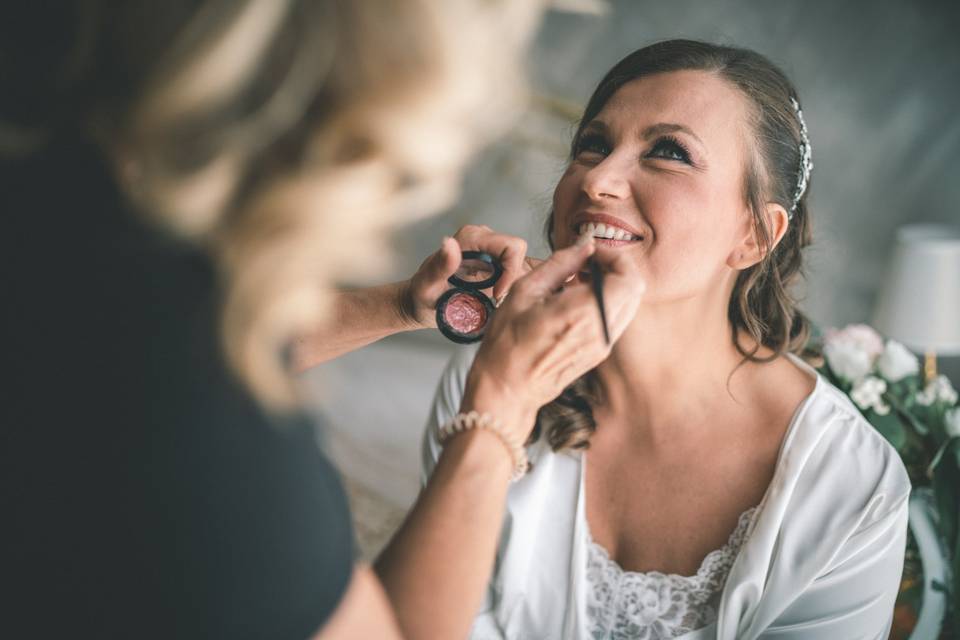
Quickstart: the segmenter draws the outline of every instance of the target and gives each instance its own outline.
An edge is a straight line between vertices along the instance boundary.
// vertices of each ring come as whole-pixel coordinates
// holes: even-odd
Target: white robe
[[[844,394],[818,375],[815,388],[794,416],[783,441],[775,471],[746,540],[729,573],[719,604],[716,622],[680,637],[687,639],[749,640],[754,639],[824,640],[887,639],[902,572],[906,539],[910,480],[895,449],[859,413]],[[554,453],[542,438],[527,450],[534,470],[510,488],[493,574],[470,637],[475,639],[544,640],[588,638],[586,613],[586,524],[581,453]],[[458,412],[465,381],[476,347],[458,349],[441,378],[423,441],[424,479],[431,473],[439,455],[437,429]],[[797,364],[812,373],[813,369],[795,358]]]

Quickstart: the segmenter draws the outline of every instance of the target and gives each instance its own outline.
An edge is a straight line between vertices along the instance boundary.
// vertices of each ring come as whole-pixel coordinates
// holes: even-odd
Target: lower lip
[[[622,247],[641,244],[643,240],[618,240],[603,238],[594,238],[595,245],[603,247]]]

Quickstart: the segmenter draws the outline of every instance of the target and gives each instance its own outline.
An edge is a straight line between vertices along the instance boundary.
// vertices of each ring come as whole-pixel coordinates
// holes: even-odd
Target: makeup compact
[[[439,329],[449,340],[461,344],[473,343],[481,340],[495,310],[494,302],[481,291],[492,287],[502,275],[502,267],[491,255],[478,251],[463,251],[460,267],[448,280],[453,286],[438,299],[436,307],[436,321]]]

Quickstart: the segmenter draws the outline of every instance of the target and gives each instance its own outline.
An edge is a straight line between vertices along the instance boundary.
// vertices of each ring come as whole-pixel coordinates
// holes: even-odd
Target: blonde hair
[[[445,0],[204,0],[188,11],[177,4],[158,13],[154,3],[126,2],[109,15],[87,16],[75,55],[114,67],[106,75],[114,84],[89,104],[89,127],[108,149],[131,201],[161,225],[206,246],[218,260],[224,293],[223,336],[228,363],[263,401],[275,407],[290,406],[296,399],[283,352],[292,337],[323,322],[327,289],[343,277],[368,275],[385,264],[387,231],[399,224],[437,211],[454,202],[463,168],[476,147],[500,131],[520,106],[523,93],[517,58],[538,19],[538,2]]]

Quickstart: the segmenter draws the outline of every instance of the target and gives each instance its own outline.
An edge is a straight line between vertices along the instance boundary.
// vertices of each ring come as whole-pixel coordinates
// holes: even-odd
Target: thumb
[[[445,281],[456,272],[460,265],[461,261],[461,250],[458,242],[452,237],[446,236],[442,239],[440,248],[431,258],[427,276],[432,280],[440,280]]]
[[[415,288],[420,289],[419,293],[426,298],[433,299],[442,294],[449,286],[447,280],[459,268],[461,260],[461,252],[459,244],[454,238],[444,237],[438,250],[426,259],[414,277]]]

